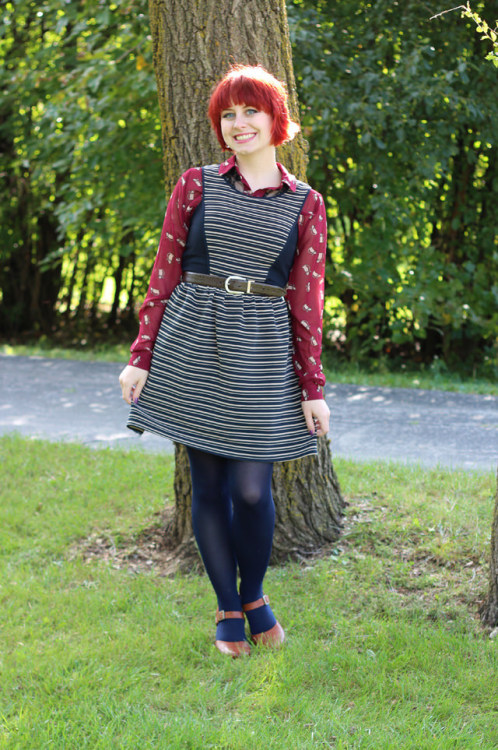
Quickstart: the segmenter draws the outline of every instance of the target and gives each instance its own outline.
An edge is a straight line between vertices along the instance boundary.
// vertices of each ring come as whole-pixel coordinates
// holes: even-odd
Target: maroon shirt
[[[298,237],[297,248],[287,287],[286,298],[290,313],[294,347],[293,364],[300,383],[303,401],[323,398],[322,390],[325,380],[320,361],[321,351],[324,292],[324,278],[327,240],[326,215],[323,197],[311,188],[298,218]],[[168,204],[159,245],[146,298],[139,312],[139,333],[131,348],[132,355],[129,364],[149,371],[153,348],[166,304],[174,289],[181,280],[182,271],[181,260],[194,210],[202,200],[202,168],[191,168],[180,177]],[[280,185],[253,191],[239,172],[234,155],[220,165],[219,174],[232,173],[239,189],[257,198],[286,187],[293,192],[296,188],[296,180],[280,163],[281,181]]]

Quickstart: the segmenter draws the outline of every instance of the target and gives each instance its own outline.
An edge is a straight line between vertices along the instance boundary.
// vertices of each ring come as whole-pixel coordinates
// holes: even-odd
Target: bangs
[[[233,104],[252,106],[273,116],[272,97],[268,93],[266,89],[261,86],[261,83],[250,79],[246,77],[238,77],[227,81],[220,88],[216,109],[220,113],[225,110],[230,108]]]

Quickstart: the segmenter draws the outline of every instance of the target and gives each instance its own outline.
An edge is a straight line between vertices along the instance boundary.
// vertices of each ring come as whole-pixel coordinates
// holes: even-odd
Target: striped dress
[[[300,387],[292,363],[292,340],[288,308],[284,298],[245,294],[235,295],[219,289],[181,282],[174,290],[166,306],[154,348],[149,376],[137,404],[132,405],[127,426],[139,432],[149,431],[169,438],[178,443],[222,456],[243,460],[284,461],[316,453],[316,439],[309,434],[302,411]],[[193,217],[182,261],[183,270],[222,276],[236,275],[282,287],[286,285],[296,249],[298,218],[310,187],[298,181],[296,190],[262,198],[240,192],[213,166],[203,167],[203,198]]]

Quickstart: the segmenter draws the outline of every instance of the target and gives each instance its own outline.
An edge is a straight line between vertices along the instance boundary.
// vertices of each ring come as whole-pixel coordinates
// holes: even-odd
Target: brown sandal
[[[255,644],[273,647],[278,647],[285,641],[285,633],[278,620],[275,625],[270,629],[250,636]],[[263,595],[263,597],[242,606],[243,611],[245,612],[253,610],[265,605],[269,605],[270,600],[267,595]]]
[[[234,642],[230,641],[216,640],[215,643],[216,648],[222,653],[236,658],[244,654],[249,655],[251,651],[248,641],[238,641]],[[244,619],[244,614],[240,611],[226,611],[217,609],[215,619],[216,624],[226,619]]]

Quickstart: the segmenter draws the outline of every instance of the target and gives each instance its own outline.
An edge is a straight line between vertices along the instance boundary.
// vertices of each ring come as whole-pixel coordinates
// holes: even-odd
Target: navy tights
[[[273,464],[269,462],[243,461],[221,457],[192,448],[187,448],[192,478],[192,523],[195,536],[203,562],[216,594],[219,609],[241,611],[242,605],[253,601],[263,596],[263,580],[270,558],[275,516],[271,487]],[[264,606],[246,613],[252,634],[267,630],[275,624],[276,620],[269,606]],[[244,640],[244,620],[230,619],[218,623],[216,636],[218,640],[233,641]],[[237,590],[237,567],[240,575],[240,596]]]

